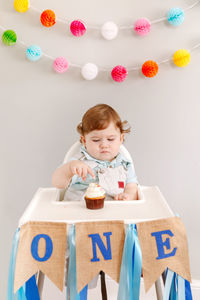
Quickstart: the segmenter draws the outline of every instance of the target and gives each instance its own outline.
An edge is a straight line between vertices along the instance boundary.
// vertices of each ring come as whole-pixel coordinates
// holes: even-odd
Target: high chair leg
[[[39,271],[37,283],[38,287],[39,294],[40,296],[40,300],[42,300],[42,294],[44,282],[44,274],[40,271]]]
[[[162,300],[163,298],[161,285],[160,278],[158,278],[155,283],[156,294],[157,296],[157,300]]]
[[[102,271],[100,271],[101,284],[101,288],[102,300],[107,300],[107,293],[106,286],[105,277],[105,273]]]

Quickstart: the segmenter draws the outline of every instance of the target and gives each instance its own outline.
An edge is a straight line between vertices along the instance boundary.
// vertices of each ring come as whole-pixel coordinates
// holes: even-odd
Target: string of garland
[[[12,30],[7,30],[2,26],[0,24],[0,28],[3,32],[2,37],[2,41],[4,45],[8,46],[12,46],[17,43],[24,48],[26,48],[25,53],[28,60],[33,62],[37,61],[43,56],[53,61],[53,67],[54,71],[58,73],[62,73],[66,72],[69,68],[75,67],[81,69],[81,73],[84,79],[88,80],[92,80],[96,78],[99,72],[109,72],[113,80],[117,82],[122,82],[127,78],[128,72],[133,71],[141,71],[144,76],[149,78],[153,77],[157,74],[159,69],[159,65],[172,61],[173,61],[176,66],[181,67],[185,67],[190,63],[191,57],[190,53],[196,49],[200,47],[200,43],[197,44],[189,50],[184,49],[180,49],[175,52],[172,57],[167,58],[159,62],[158,63],[152,60],[147,60],[140,66],[131,67],[127,68],[121,65],[116,65],[111,71],[110,68],[98,68],[96,64],[92,63],[87,63],[83,65],[70,63],[65,57],[60,56],[55,58],[47,54],[42,52],[41,48],[37,45],[28,46],[24,42],[17,39],[17,34]]]
[[[132,29],[137,35],[144,36],[148,34],[151,30],[151,25],[157,23],[167,20],[172,26],[178,26],[182,24],[184,20],[185,16],[185,12],[193,8],[199,4],[200,0],[198,0],[191,5],[183,9],[177,7],[173,8],[168,11],[167,16],[162,17],[158,19],[150,21],[148,18],[143,18],[137,19],[133,25],[123,26],[119,26],[115,23],[110,21],[106,22],[101,26],[91,25],[87,27],[85,22],[78,19],[72,21],[65,20],[61,18],[56,17],[55,12],[49,9],[42,11],[30,5],[29,0],[14,0],[14,6],[15,10],[21,13],[25,12],[30,8],[40,14],[40,20],[43,26],[50,27],[55,26],[56,22],[60,22],[70,26],[70,30],[73,35],[77,37],[83,36],[86,32],[87,28],[95,29],[100,31],[103,38],[107,40],[112,40],[117,37],[119,30]]]

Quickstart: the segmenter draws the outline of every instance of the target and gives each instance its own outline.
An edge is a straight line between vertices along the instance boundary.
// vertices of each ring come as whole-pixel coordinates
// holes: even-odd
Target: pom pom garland
[[[53,65],[53,69],[58,73],[63,73],[68,69],[69,65],[68,61],[63,57],[58,57],[54,60]]]
[[[43,26],[47,27],[51,27],[52,26],[56,23],[55,18],[55,13],[51,10],[47,10],[43,11],[40,17],[40,20]]]
[[[42,55],[42,52],[40,47],[36,45],[31,45],[31,46],[27,48],[26,53],[26,57],[31,61],[38,61]]]
[[[91,80],[95,78],[98,73],[98,68],[96,65],[89,63],[82,66],[78,64],[69,64],[64,57],[59,57],[55,59],[47,54],[42,52],[39,46],[33,45],[26,49],[26,55],[29,60],[33,61],[37,61],[42,55],[47,58],[54,61],[53,67],[55,71],[59,73],[63,73],[69,66],[81,69],[82,76],[87,80]],[[184,67],[188,65],[191,59],[190,53],[200,47],[200,42],[192,47],[189,51],[185,49],[180,49],[175,52],[172,58],[168,58],[163,60],[159,62],[159,65],[169,62],[173,60],[174,64],[180,67]],[[146,61],[142,66],[142,73],[147,77],[151,77],[155,76],[158,72],[158,64],[153,61]],[[8,30],[0,25],[0,30],[3,30],[2,39],[2,43],[8,45],[12,45],[16,42],[17,38],[16,33],[12,30]],[[124,81],[127,76],[127,70],[123,66],[119,65],[112,70],[111,75],[114,81],[120,82]],[[133,66],[128,68],[128,71],[136,71],[141,69],[141,66]],[[100,71],[104,72],[108,72],[110,70],[106,67],[102,67],[104,68],[99,68]],[[26,46],[25,42],[19,40],[17,43],[23,47]]]
[[[115,67],[114,67],[111,73],[111,75],[114,81],[118,82],[122,82],[126,79],[127,75],[127,71],[126,68],[120,65],[119,65]]]
[[[8,30],[4,31],[4,32],[2,36],[2,41],[6,46],[10,46],[15,44],[17,40],[17,36],[15,32],[12,30]]]
[[[71,33],[75,36],[79,37],[85,34],[86,30],[86,26],[85,25],[82,21],[78,20],[74,20],[71,24],[70,27]]]
[[[190,54],[187,50],[183,49],[180,49],[176,51],[173,56],[173,61],[176,66],[180,67],[184,67],[188,65],[189,64],[191,59]]]
[[[184,11],[180,8],[172,8],[168,13],[167,18],[168,22],[172,25],[174,26],[178,26],[182,24],[184,20]]]
[[[173,8],[168,12],[167,16],[162,17],[151,21],[151,22],[146,18],[138,19],[135,23],[134,27],[134,31],[139,35],[143,36],[149,33],[151,29],[152,24],[162,22],[166,20],[172,25],[177,26],[181,24],[184,20],[184,11],[187,11],[195,7],[199,4],[200,0],[197,1],[183,10],[180,8]],[[107,22],[100,27],[100,26],[93,25],[88,28],[95,29],[101,29],[101,35],[107,40],[112,40],[117,36],[118,32],[118,27],[115,23],[111,22]],[[85,25],[82,21],[76,20],[70,24],[70,29],[73,35],[77,36],[81,36],[85,33],[86,29]],[[19,12],[26,12],[29,7],[29,0],[14,0],[14,5],[15,9]],[[41,21],[43,25],[49,27],[55,24],[50,17],[50,22],[45,20],[49,18],[49,15],[47,14],[44,19],[44,23],[42,17]],[[125,26],[119,26],[119,30],[129,30],[133,25],[127,25]],[[37,12],[39,12],[42,16],[43,12],[32,6],[31,5],[31,9]],[[64,23],[63,19],[58,17],[57,20],[59,22]],[[65,21],[69,24],[69,19]]]
[[[104,39],[109,40],[111,40],[115,38],[116,37],[118,33],[118,29],[117,25],[113,22],[106,22],[106,24],[105,22],[101,28],[101,33],[104,38]]]
[[[158,72],[158,65],[155,61],[149,60],[145,62],[142,66],[142,72],[144,75],[145,76],[150,78],[155,76]]]
[[[14,0],[14,3],[13,4],[16,11],[22,13],[26,12],[29,8],[29,1],[27,0]]]
[[[145,18],[141,18],[143,19],[139,19],[135,22],[134,29],[137,34],[141,36],[147,35],[150,32],[151,28],[151,24],[149,20]]]
[[[96,78],[98,74],[98,69],[96,65],[92,63],[87,63],[82,67],[81,72],[81,73],[84,79],[88,80],[92,80]]]

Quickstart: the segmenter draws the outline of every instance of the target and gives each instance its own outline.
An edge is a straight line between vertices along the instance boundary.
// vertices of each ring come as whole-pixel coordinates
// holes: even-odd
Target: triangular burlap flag
[[[116,281],[119,282],[119,278],[121,265],[122,255],[124,243],[124,223],[121,221],[108,221],[104,222],[94,222],[78,223],[75,225],[76,235],[76,252],[77,274],[77,288],[78,292],[96,276],[101,270],[106,273]]]
[[[28,222],[20,228],[20,237],[17,255],[15,272],[14,293],[33,275],[39,270],[43,272],[60,290],[63,290],[64,272],[65,259],[66,239],[66,223],[40,222]]]
[[[145,288],[146,292],[158,278],[167,267],[189,281],[191,281],[190,268],[189,262],[188,251],[187,239],[185,229],[183,224],[179,217],[174,217],[170,218],[152,221],[137,223],[137,230],[140,244],[142,252],[142,265]]]

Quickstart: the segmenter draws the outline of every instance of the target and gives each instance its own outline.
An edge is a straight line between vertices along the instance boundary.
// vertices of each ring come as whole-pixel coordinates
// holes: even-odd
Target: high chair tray
[[[130,201],[104,201],[104,209],[94,210],[90,210],[86,208],[85,201],[72,201],[64,202],[56,201],[58,198],[58,190],[54,188],[40,188],[38,190],[30,203],[19,221],[19,226],[29,221],[42,221],[74,223],[84,221],[93,221],[124,220],[125,223],[134,223],[156,219],[168,218],[174,216],[174,215],[160,191],[158,187],[140,187],[140,200]]]

